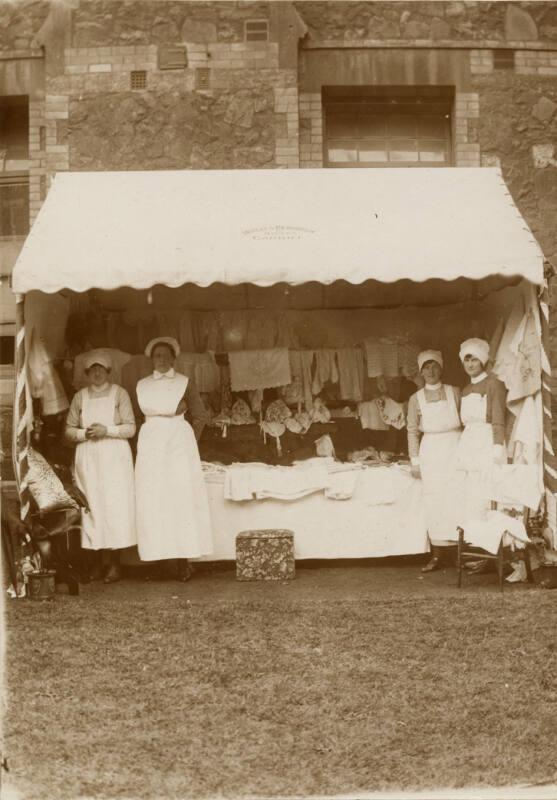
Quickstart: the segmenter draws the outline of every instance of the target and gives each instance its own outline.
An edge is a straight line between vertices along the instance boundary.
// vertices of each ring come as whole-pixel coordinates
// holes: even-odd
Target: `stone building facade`
[[[444,163],[461,168],[500,165],[511,193],[551,262],[557,262],[557,2],[322,2],[184,2],[169,0],[0,0],[0,197],[2,204],[0,267],[4,286],[26,231],[40,209],[54,174],[62,170],[305,168]],[[554,356],[557,367],[557,324],[556,320]]]

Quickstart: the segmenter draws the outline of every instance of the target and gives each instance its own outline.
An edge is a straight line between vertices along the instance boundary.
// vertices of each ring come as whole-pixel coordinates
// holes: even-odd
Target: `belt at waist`
[[[437,431],[424,431],[423,434],[426,435],[431,435],[444,434],[450,432],[461,432],[462,429],[459,427],[457,428],[453,428]]]

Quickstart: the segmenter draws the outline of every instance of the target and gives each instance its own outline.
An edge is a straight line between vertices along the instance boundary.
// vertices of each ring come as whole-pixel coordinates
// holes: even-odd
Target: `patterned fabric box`
[[[289,580],[294,578],[295,574],[294,541],[293,531],[276,529],[260,530],[243,531],[236,536],[236,579],[242,581],[269,580]]]

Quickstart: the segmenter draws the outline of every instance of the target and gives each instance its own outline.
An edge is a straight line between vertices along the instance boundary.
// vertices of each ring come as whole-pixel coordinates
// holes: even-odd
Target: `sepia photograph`
[[[557,800],[557,371],[557,0],[0,0],[0,608],[1,614],[0,799],[8,800]]]

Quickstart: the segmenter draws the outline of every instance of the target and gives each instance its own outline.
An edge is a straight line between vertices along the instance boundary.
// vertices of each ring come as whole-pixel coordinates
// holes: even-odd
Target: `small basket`
[[[35,600],[50,600],[54,599],[55,593],[55,578],[56,574],[55,570],[36,570],[28,574],[28,598]]]

